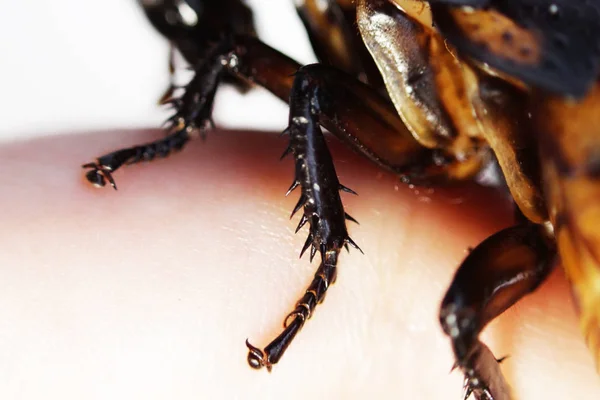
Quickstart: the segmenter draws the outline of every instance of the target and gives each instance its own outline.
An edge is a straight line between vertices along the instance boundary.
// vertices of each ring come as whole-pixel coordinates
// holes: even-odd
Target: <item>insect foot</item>
[[[162,139],[150,143],[119,150],[99,157],[96,162],[84,164],[82,168],[92,168],[86,174],[86,179],[92,184],[97,187],[104,187],[107,180],[116,191],[117,187],[112,173],[125,164],[133,164],[142,161],[150,161],[157,157],[163,158],[167,156],[172,152],[181,149],[189,139],[189,136],[185,129],[176,131],[176,132]]]
[[[314,276],[313,280],[306,290],[304,296],[297,302],[294,310],[284,319],[283,327],[284,331],[262,350],[252,345],[246,339],[246,345],[249,349],[248,360],[249,365],[255,369],[260,369],[265,366],[270,373],[272,366],[278,362],[287,348],[308,319],[311,317],[316,305],[323,301],[329,285],[335,282],[337,271],[337,252],[331,252],[324,257],[327,261],[321,264]]]

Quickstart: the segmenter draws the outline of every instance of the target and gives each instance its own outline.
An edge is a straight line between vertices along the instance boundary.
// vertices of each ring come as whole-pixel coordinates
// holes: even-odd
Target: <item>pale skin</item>
[[[170,159],[122,169],[114,175],[120,190],[88,188],[78,166],[108,151],[157,138],[161,132],[112,132],[50,138],[0,146],[3,223],[0,233],[0,399],[128,399],[297,398],[460,399],[462,381],[458,372],[449,373],[453,361],[448,340],[436,322],[440,300],[466,251],[493,232],[512,223],[510,207],[498,192],[470,185],[434,191],[402,185],[395,176],[378,169],[331,140],[340,182],[360,193],[358,197],[343,194],[346,211],[362,223],[349,225],[350,235],[366,253],[341,254],[337,282],[272,373],[250,369],[246,363],[245,339],[262,348],[279,332],[282,320],[303,292],[318,265],[297,257],[307,231],[293,234],[298,218],[287,220],[299,193],[283,197],[294,173],[291,160],[277,161],[287,139],[259,133],[229,132],[212,133],[204,144],[198,140]],[[483,337],[498,357],[509,355],[502,367],[517,399],[597,398],[600,382],[581,335],[567,283],[558,267],[546,284],[489,327]]]

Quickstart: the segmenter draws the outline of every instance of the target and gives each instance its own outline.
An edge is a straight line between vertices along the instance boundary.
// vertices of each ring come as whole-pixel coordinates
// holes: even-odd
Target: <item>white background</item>
[[[150,26],[135,0],[111,0],[93,1],[71,0],[0,0],[0,106],[2,121],[0,128],[0,141],[55,134],[110,129],[122,129],[138,127],[157,127],[168,115],[167,110],[159,108],[156,103],[168,83],[167,57],[168,51],[166,43]],[[287,112],[285,105],[266,91],[256,90],[245,96],[240,96],[231,88],[224,87],[218,94],[215,109],[215,120],[220,127],[241,127],[281,130],[286,126]],[[314,57],[291,0],[249,0],[249,4],[254,8],[258,31],[264,41],[303,63],[314,62]]]

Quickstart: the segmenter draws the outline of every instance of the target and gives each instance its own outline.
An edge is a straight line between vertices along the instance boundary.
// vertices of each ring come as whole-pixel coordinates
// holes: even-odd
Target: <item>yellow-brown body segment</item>
[[[540,143],[544,176],[544,187],[563,267],[571,283],[581,317],[581,326],[589,347],[593,354],[598,368],[600,368],[600,83],[597,83],[586,97],[580,101],[575,101],[556,96],[543,96],[539,98],[533,98],[534,121]]]
[[[357,5],[358,23],[363,39],[379,68],[398,113],[417,141],[426,147],[443,149],[459,159],[486,159],[482,149],[490,149],[497,159],[512,196],[522,213],[529,221],[553,227],[561,262],[572,285],[581,315],[581,325],[588,344],[600,369],[600,97],[600,84],[596,84],[583,99],[577,99],[530,88],[520,80],[463,55],[447,41],[433,25],[430,7],[423,2],[407,0],[358,0]],[[517,63],[534,65],[540,61],[542,47],[539,34],[518,25],[505,16],[493,10],[480,10],[464,7],[444,11],[466,38],[478,45],[485,45],[489,51]]]

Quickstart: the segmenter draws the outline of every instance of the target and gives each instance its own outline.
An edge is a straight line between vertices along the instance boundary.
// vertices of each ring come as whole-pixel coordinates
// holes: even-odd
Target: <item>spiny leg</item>
[[[286,130],[290,136],[290,143],[283,156],[293,152],[295,160],[295,177],[288,194],[300,185],[301,194],[297,204],[292,212],[292,216],[303,207],[304,211],[296,231],[300,229],[308,222],[310,227],[307,239],[300,253],[300,258],[310,247],[310,261],[319,250],[321,256],[321,264],[303,297],[298,301],[294,310],[285,319],[283,332],[262,350],[246,342],[249,349],[248,361],[250,366],[257,369],[265,367],[270,371],[273,365],[279,361],[285,351],[306,321],[312,314],[317,304],[323,300],[328,286],[335,281],[337,260],[341,247],[350,245],[359,249],[348,235],[345,223],[346,219],[353,220],[344,210],[339,194],[340,190],[353,192],[339,183],[332,160],[319,124],[320,99],[318,86],[302,68],[296,76],[290,99],[290,110],[289,125]]]
[[[206,129],[214,126],[212,119],[212,111],[215,94],[222,77],[227,61],[227,57],[232,45],[230,40],[226,38],[214,46],[205,60],[196,67],[193,79],[186,86],[182,97],[168,99],[164,102],[171,105],[175,110],[174,115],[167,120],[167,130],[169,134],[164,138],[148,143],[118,150],[99,157],[96,162],[84,164],[82,168],[91,168],[86,175],[87,180],[96,186],[105,186],[107,179],[115,190],[117,186],[111,174],[124,165],[133,164],[144,161],[150,161],[158,157],[163,158],[175,151],[180,150],[197,134],[203,135]]]
[[[310,221],[311,230],[301,253],[311,247],[311,259],[319,249],[322,255],[332,253],[336,262],[340,247],[346,244],[355,245],[347,236],[344,219],[353,219],[344,212],[338,190],[349,190],[339,183],[319,125],[325,127],[355,150],[378,164],[397,173],[407,182],[427,182],[446,181],[462,177],[478,163],[461,162],[445,155],[440,151],[426,149],[417,143],[399,118],[391,103],[377,94],[373,89],[335,68],[314,64],[300,68],[296,74],[290,96],[290,118],[289,123],[290,145],[283,156],[293,152],[296,162],[296,177],[287,193],[301,185],[302,193],[293,213],[304,207],[304,213],[298,229]],[[283,333],[262,351],[248,343],[250,351],[248,361],[253,368],[270,367],[281,358],[284,351],[303,325],[306,318],[312,311],[312,307],[306,307],[310,311],[301,317],[302,321],[286,323]],[[268,88],[283,89],[281,85],[270,85],[268,81],[259,81],[266,77],[281,84],[282,78],[271,69],[269,74],[257,74],[255,80]],[[245,60],[238,62],[238,72],[242,73],[249,68]]]
[[[510,399],[509,388],[500,371],[498,362],[489,349],[477,338],[487,324],[523,297],[537,288],[548,276],[554,265],[556,250],[552,235],[546,226],[528,223],[505,229],[491,236],[474,249],[463,262],[453,279],[452,283],[442,302],[440,313],[440,322],[445,333],[450,336],[456,360],[455,366],[461,369],[465,376],[465,399],[473,393],[478,400],[501,400]]]

